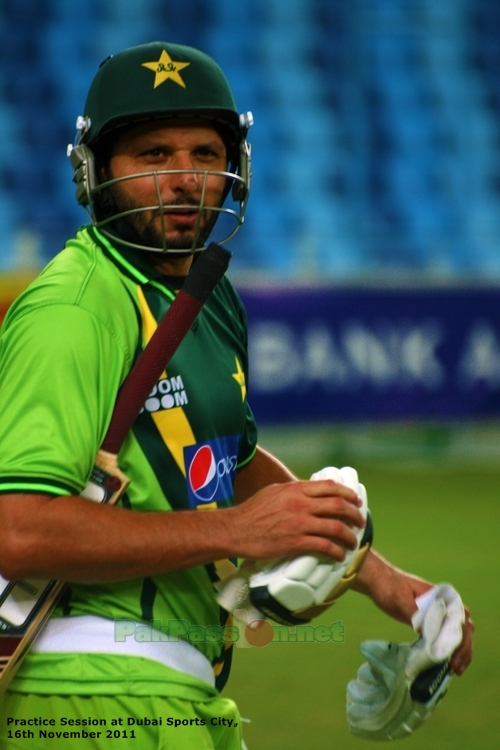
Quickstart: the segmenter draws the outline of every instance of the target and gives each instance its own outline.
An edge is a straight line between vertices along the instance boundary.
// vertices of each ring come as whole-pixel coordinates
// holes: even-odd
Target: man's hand
[[[450,669],[452,673],[461,676],[470,664],[473,656],[473,635],[476,627],[470,617],[470,610],[465,605],[465,619],[462,626],[463,636],[462,642],[453,654],[450,663]]]
[[[352,588],[370,597],[379,608],[393,618],[403,623],[411,625],[412,617],[417,610],[416,599],[434,586],[431,582],[404,572],[389,563],[377,553],[371,550]],[[463,635],[462,642],[454,652],[450,662],[450,670],[458,675],[462,675],[472,660],[473,650],[473,635],[475,627],[467,607],[465,607],[465,618],[462,625]]]
[[[326,555],[335,560],[343,561],[347,550],[354,550],[357,545],[357,537],[350,526],[365,527],[365,521],[359,509],[363,503],[353,490],[332,480],[298,481],[271,485],[260,490],[242,504],[231,510],[233,524],[232,528],[234,545],[239,551],[239,556],[254,559],[272,559],[304,553],[314,553]]]

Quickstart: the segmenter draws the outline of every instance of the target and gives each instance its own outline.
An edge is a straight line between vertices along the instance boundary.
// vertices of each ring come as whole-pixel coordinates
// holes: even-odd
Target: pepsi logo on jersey
[[[183,448],[186,470],[186,478],[189,502],[190,507],[196,507],[203,503],[226,501],[233,496],[233,483],[237,465],[238,436],[226,436]]]

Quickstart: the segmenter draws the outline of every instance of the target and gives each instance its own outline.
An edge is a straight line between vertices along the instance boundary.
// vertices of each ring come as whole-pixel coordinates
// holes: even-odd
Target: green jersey
[[[83,228],[16,301],[6,316],[0,339],[0,492],[36,492],[52,494],[80,494],[89,477],[96,453],[107,431],[118,389],[176,295],[174,290],[143,255],[109,242],[94,228]],[[119,466],[132,481],[120,503],[132,511],[169,511],[230,506],[234,503],[233,485],[236,469],[252,459],[257,439],[255,423],[246,399],[247,365],[246,316],[239,297],[227,278],[221,280],[166,370],[159,378],[119,453]],[[68,616],[93,614],[113,620],[128,619],[166,626],[169,620],[184,620],[194,627],[221,626],[221,612],[215,600],[213,584],[217,571],[210,565],[148,578],[110,584],[70,586],[57,613]],[[224,640],[202,638],[194,644],[213,662],[223,661]]]

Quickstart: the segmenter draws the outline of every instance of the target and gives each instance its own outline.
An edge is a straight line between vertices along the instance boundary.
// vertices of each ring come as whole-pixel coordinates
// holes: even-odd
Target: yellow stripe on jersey
[[[181,405],[175,408],[155,412],[151,414],[164,443],[184,476],[186,476],[183,450],[185,446],[192,445],[196,442],[193,430]],[[138,286],[138,295],[143,323],[143,338],[144,346],[148,343],[156,330],[158,325],[148,305],[142,288]],[[166,378],[167,374],[165,370],[159,378]]]
[[[139,285],[138,290],[138,296],[141,312],[143,327],[143,348],[147,345],[157,328],[158,324],[153,315],[148,305],[142,288]],[[161,377],[166,377],[166,373],[164,372]]]
[[[196,441],[190,424],[182,407],[181,406],[170,409],[154,412],[151,415],[164,442],[185,477],[186,471],[184,461],[184,454],[183,450],[185,446],[194,445]]]

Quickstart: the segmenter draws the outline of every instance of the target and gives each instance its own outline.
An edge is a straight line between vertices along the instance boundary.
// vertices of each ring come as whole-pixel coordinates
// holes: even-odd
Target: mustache
[[[200,201],[190,195],[189,197],[179,198],[166,202],[162,200],[158,210],[178,207],[183,207],[187,206],[195,208],[201,208],[202,205]]]

